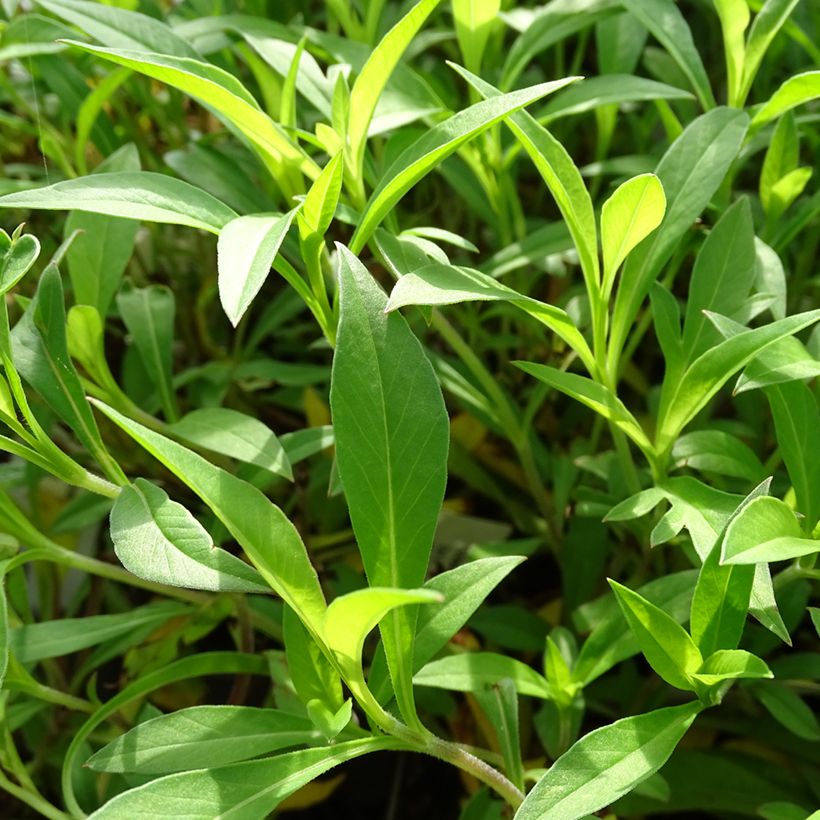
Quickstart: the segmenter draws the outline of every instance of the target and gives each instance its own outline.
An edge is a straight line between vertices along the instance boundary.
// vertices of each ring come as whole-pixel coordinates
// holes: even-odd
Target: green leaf
[[[820,517],[820,459],[813,456],[820,451],[820,425],[817,421],[818,412],[817,401],[810,388],[798,381],[767,388],[765,392],[773,414],[778,444],[797,498],[797,507],[806,517],[807,531],[811,532]]]
[[[745,63],[745,41],[744,36],[751,17],[747,0],[713,0],[720,20],[722,32],[727,73],[727,87],[729,104],[738,107],[742,106],[743,100],[741,93]]]
[[[688,92],[676,87],[644,78],[623,73],[608,73],[600,76],[587,78],[581,83],[572,86],[556,95],[537,115],[538,121],[546,125],[559,118],[586,112],[610,105],[662,99],[693,99],[692,95]],[[604,58],[599,51],[599,60]]]
[[[613,314],[609,354],[611,368],[616,369],[624,343],[643,300],[661,268],[717,190],[741,146],[748,124],[748,118],[744,113],[726,108],[717,108],[695,119],[669,148],[655,170],[666,196],[667,206],[664,220],[654,234],[631,255],[621,274]],[[664,0],[659,5],[665,8],[671,4]]]
[[[756,130],[777,117],[797,106],[805,103],[820,96],[820,70],[802,72],[786,80],[763,106],[756,111],[751,123],[751,128]]]
[[[386,308],[388,312],[407,305],[445,305],[468,301],[505,301],[514,305],[553,331],[577,352],[588,368],[594,369],[594,358],[585,339],[569,316],[564,310],[523,295],[486,274],[471,268],[434,263],[425,265],[400,277],[392,291]]]
[[[419,611],[414,642],[413,669],[414,674],[434,657],[467,622],[494,588],[517,566],[525,560],[521,555],[486,558],[470,561],[455,568],[438,574],[425,583],[424,589],[431,590],[442,596],[443,602],[434,607],[422,607]],[[376,652],[367,681],[379,701],[383,702],[389,697],[390,683],[383,652]]]
[[[40,252],[40,242],[36,237],[30,234],[23,234],[18,237],[10,238],[4,232],[0,235],[6,247],[0,247],[0,296],[5,295],[20,281],[31,268],[36,261]],[[9,243],[5,244],[6,239]]]
[[[74,305],[69,309],[66,326],[68,349],[70,354],[83,368],[91,379],[104,391],[107,401],[122,408],[132,407],[133,403],[122,391],[111,373],[105,355],[104,323],[96,308],[89,305]]]
[[[760,482],[765,476],[765,468],[756,455],[749,447],[733,435],[717,430],[701,430],[685,434],[678,438],[672,448],[672,457],[676,467],[687,467],[705,472],[710,472]]]
[[[820,740],[820,724],[814,712],[799,695],[784,685],[776,683],[767,683],[755,687],[753,691],[756,697],[776,720],[793,734],[805,740],[815,742]]]
[[[455,569],[440,573],[429,580],[423,587],[441,595],[444,602],[435,607],[423,607],[419,614],[414,645],[414,672],[423,667],[464,625],[484,601],[489,594],[511,571],[525,560],[522,556],[508,556],[483,558],[463,564]]]
[[[72,46],[165,83],[200,101],[241,132],[259,151],[263,159],[272,163],[277,168],[294,167],[311,179],[319,175],[319,168],[289,137],[282,127],[275,123],[260,107],[248,90],[233,75],[214,65],[195,59],[145,51],[136,51],[98,47],[69,40],[65,42]]]
[[[20,663],[29,664],[45,659],[68,655],[127,634],[145,625],[154,625],[158,628],[172,618],[184,615],[190,610],[186,605],[172,602],[165,602],[136,608],[123,614],[89,616],[81,618],[68,618],[25,625],[11,629],[9,635],[9,646],[15,657]]]
[[[92,755],[85,765],[96,771],[159,775],[195,769],[208,769],[256,757],[293,746],[314,743],[321,737],[307,718],[278,710],[229,705],[213,706],[208,705],[186,708],[142,722]]]
[[[544,83],[479,102],[459,112],[428,130],[401,153],[387,170],[369,199],[350,243],[351,252],[358,253],[362,249],[380,222],[409,189],[461,146],[514,112],[579,79],[571,77],[555,81]],[[351,101],[351,112],[356,110]]]
[[[270,591],[260,575],[242,560],[215,546],[209,534],[184,506],[171,500],[164,491],[139,477],[132,485],[123,487],[111,511],[111,537],[117,557],[128,570],[140,578],[170,585],[202,590],[265,593]]]
[[[480,72],[481,63],[486,44],[501,7],[501,0],[453,0],[452,6],[456,37],[463,57],[465,66],[472,72]]]
[[[269,678],[269,665],[262,656],[236,652],[207,652],[181,658],[142,675],[96,709],[74,733],[65,755],[61,783],[64,800],[72,813],[78,816],[85,814],[76,799],[72,776],[79,764],[78,755],[88,753],[87,741],[90,734],[101,724],[128,704],[141,703],[147,693],[179,681],[195,679],[207,675],[260,675]]]
[[[716,544],[701,567],[692,603],[691,618],[691,634],[702,655],[707,657],[719,649],[735,649],[740,641],[746,619],[755,572],[754,567],[725,567],[721,565],[719,548]]]
[[[112,47],[157,52],[195,58],[199,56],[185,39],[174,33],[173,29],[152,17],[125,8],[81,0],[37,0],[37,4],[77,26],[102,43]]]
[[[267,278],[275,258],[300,207],[298,207],[283,215],[256,215],[242,216],[228,222],[220,232],[217,247],[218,285],[221,305],[235,328]]]
[[[540,779],[516,813],[515,820],[543,820],[547,818],[566,820],[579,820],[613,803],[663,766],[702,708],[700,704],[696,702],[658,710],[634,717],[625,718],[591,732],[578,741],[554,763],[545,776]]]
[[[642,652],[656,673],[674,687],[689,691],[693,690],[691,675],[698,670],[703,661],[699,650],[685,629],[665,612],[635,592],[609,579],[609,583],[615,594],[624,616],[635,634]]]
[[[340,151],[333,156],[326,165],[307,193],[301,211],[301,219],[309,232],[324,236],[328,229],[335,214],[341,191],[344,167],[343,162],[343,153]]]
[[[518,367],[541,381],[583,403],[624,431],[644,453],[651,452],[651,444],[637,421],[622,402],[604,386],[588,378],[560,370],[549,366],[526,362],[512,362]]]
[[[779,611],[777,601],[775,597],[771,573],[768,563],[755,564],[755,576],[750,599],[749,613],[762,625],[788,645],[792,646],[792,641],[787,628]]]
[[[640,652],[640,646],[617,604],[609,598],[612,607],[607,616],[600,621],[584,643],[572,669],[572,680],[585,686],[625,659]],[[695,570],[688,570],[657,578],[639,588],[640,596],[661,608],[678,623],[684,623],[688,617],[695,585]]]
[[[556,139],[527,112],[522,111],[505,120],[507,125],[527,152],[552,195],[568,227],[578,252],[588,292],[593,293],[597,290],[599,282],[598,252],[596,226],[591,199],[580,173],[563,145]],[[502,92],[458,66],[452,67],[486,98],[497,99]],[[578,78],[569,78],[562,84],[566,84]]]
[[[772,187],[787,174],[797,168],[799,159],[799,139],[794,114],[788,112],[779,119],[770,140],[765,156],[760,176],[759,190],[760,198],[764,211],[768,214],[770,208]]]
[[[715,102],[706,71],[694,43],[691,31],[683,15],[672,0],[622,0],[624,8],[636,17],[666,49],[686,76],[699,99],[704,109],[714,108]]]
[[[90,816],[94,820],[122,820],[135,817],[206,819],[219,817],[228,820],[267,816],[288,796],[323,773],[347,761],[374,751],[404,747],[401,741],[385,737],[350,741],[329,746],[306,749],[257,760],[169,775],[118,795]]]
[[[83,445],[110,475],[118,480],[123,478],[122,471],[113,461],[104,446],[81,382],[68,353],[64,299],[60,274],[55,264],[49,264],[41,275],[36,295],[11,334],[14,365],[21,375],[59,416],[69,425]]]
[[[668,451],[684,427],[700,412],[731,376],[756,356],[761,350],[783,338],[794,334],[820,320],[820,309],[790,316],[762,327],[746,330],[731,338],[725,340],[700,355],[686,370],[681,378],[673,385],[665,383],[658,414],[658,432],[655,447],[660,454]],[[714,315],[713,321],[719,321],[722,317]]]
[[[262,468],[289,480],[293,479],[292,468],[282,444],[271,429],[258,419],[228,408],[208,407],[194,410],[167,428],[170,432],[199,446]]]
[[[172,382],[172,363],[174,328],[176,305],[173,291],[166,286],[154,285],[143,288],[135,288],[127,283],[116,296],[117,307],[129,333],[132,343],[139,353],[143,365],[151,383],[156,386],[165,418],[169,422],[175,422],[180,415]]]
[[[429,590],[419,589],[413,590],[384,588],[371,586],[336,598],[327,609],[323,634],[327,645],[335,655],[342,669],[352,676],[361,675],[362,653],[365,638],[374,627],[391,611],[397,607],[425,603],[440,603],[442,599],[439,594]]]
[[[526,695],[542,699],[551,699],[552,690],[545,678],[529,666],[511,657],[488,652],[471,652],[462,654],[449,656],[435,660],[423,667],[414,677],[414,683],[418,685],[467,692],[478,692],[488,685],[493,685],[504,679],[511,679],[520,695]]]
[[[440,0],[419,0],[379,42],[359,72],[350,94],[350,116],[347,128],[349,151],[349,168],[353,179],[357,180],[361,177],[365,147],[368,132],[377,103],[393,71],[412,40]]]
[[[76,230],[83,231],[72,243],[66,255],[67,268],[73,287],[74,303],[94,306],[101,316],[105,317],[133,251],[139,222],[99,213],[73,212],[67,216],[63,236],[68,237]],[[94,173],[139,172],[140,168],[137,150],[133,144],[128,144],[105,160],[95,169]]]
[[[516,39],[509,50],[502,70],[501,87],[510,88],[521,74],[536,57],[554,45],[614,14],[618,9],[619,4],[610,0],[581,0],[577,2],[541,6],[536,13],[530,12],[522,23],[513,27],[521,31],[521,35]],[[509,11],[505,18],[509,24],[513,25]]]
[[[611,293],[617,271],[632,249],[658,227],[663,219],[667,201],[660,180],[653,174],[645,174],[633,178],[621,184],[605,202],[601,212],[601,237],[604,273],[602,290],[606,301]]]
[[[162,174],[142,171],[110,173],[77,178],[30,190],[0,196],[0,208],[83,211],[146,221],[182,225],[201,229],[216,234],[237,215],[234,211],[207,193],[189,184]]]
[[[733,649],[716,651],[708,657],[693,678],[709,687],[727,680],[740,679],[751,679],[774,678],[773,673],[762,659],[744,650]]]
[[[436,376],[420,345],[400,314],[384,314],[387,298],[364,267],[345,247],[337,245],[339,264],[340,314],[337,344],[333,364],[330,400],[336,441],[337,462],[369,585],[413,589],[423,584],[434,533],[444,493],[449,435],[447,414]],[[411,663],[407,650],[413,643],[414,617],[406,611],[392,612],[380,626],[398,700],[403,711],[412,709]]]
[[[767,0],[756,14],[747,38],[741,93],[738,103],[742,105],[748,95],[760,64],[773,39],[789,17],[799,0]]]
[[[820,360],[810,353],[797,338],[788,337],[770,346],[750,362],[738,378],[733,391],[734,396],[747,391],[798,380],[805,380],[814,378],[820,374]]]
[[[493,728],[504,760],[504,770],[509,780],[520,790],[524,791],[524,768],[522,760],[519,724],[518,697],[514,681],[508,678],[504,678],[499,681],[476,691],[475,696]]]
[[[288,667],[293,686],[299,698],[305,706],[318,700],[328,713],[335,713],[343,706],[342,687],[340,675],[290,607],[285,607],[283,615],[283,636]]]
[[[7,601],[5,587],[5,579],[7,559],[0,561],[0,691],[2,691],[3,684],[8,666],[8,620]]]
[[[747,298],[753,283],[755,271],[755,258],[754,229],[749,201],[744,196],[726,210],[708,236],[697,256],[689,287],[683,333],[683,346],[686,353],[686,362],[690,363],[720,340],[720,336],[703,312],[708,310],[731,317],[738,312]]]
[[[721,562],[725,564],[752,564],[785,560],[820,552],[820,541],[800,537],[802,533],[794,512],[784,503],[778,499],[770,497],[762,497],[754,500],[729,524],[723,543]]]
[[[256,488],[212,464],[186,448],[124,416],[101,402],[95,401],[97,407],[202,498],[239,544],[268,583],[295,611],[315,636],[319,636],[326,606],[323,593],[302,541],[294,526],[274,504]]]

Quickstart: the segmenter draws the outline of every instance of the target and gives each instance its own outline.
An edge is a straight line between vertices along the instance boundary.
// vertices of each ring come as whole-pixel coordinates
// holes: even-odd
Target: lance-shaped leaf
[[[358,179],[361,173],[368,130],[379,99],[392,73],[411,41],[440,0],[420,0],[381,40],[369,57],[359,73],[350,93],[349,116],[347,127],[351,172],[354,179]]]
[[[565,820],[579,820],[609,805],[628,792],[663,766],[702,708],[698,701],[623,719],[587,734],[559,758],[535,786],[515,814],[515,820],[543,820],[550,818]]]
[[[44,659],[64,656],[128,634],[145,626],[153,625],[158,628],[172,618],[185,615],[190,609],[188,605],[168,601],[161,603],[145,605],[122,614],[89,616],[82,618],[67,618],[24,625],[11,630],[9,644],[17,660],[21,663],[33,663]]]
[[[609,580],[625,618],[633,631],[643,653],[649,663],[658,674],[671,685],[684,690],[694,690],[690,676],[699,669],[703,661],[700,651],[684,628],[666,613],[635,592],[613,581]]]
[[[809,387],[801,382],[792,382],[767,388],[765,392],[772,410],[778,444],[797,498],[798,509],[806,516],[807,531],[811,532],[820,517],[820,460],[815,454],[820,453],[820,426],[817,422],[818,410],[817,400]]]
[[[734,650],[740,642],[749,608],[755,573],[755,567],[727,567],[721,565],[721,544],[716,542],[701,566],[692,605],[690,623],[691,636],[704,657],[709,657],[718,650]],[[757,486],[741,503],[731,516],[734,521],[754,499],[764,496],[769,490],[771,479],[766,479]]]
[[[588,378],[545,365],[528,362],[514,362],[515,365],[531,375],[591,408],[624,431],[644,453],[650,453],[652,448],[646,435],[634,417],[620,400],[604,386]]]
[[[619,662],[639,652],[641,647],[613,600],[613,610],[609,610],[609,616],[600,620],[584,643],[572,670],[573,681],[585,686],[609,670]],[[639,589],[642,598],[659,607],[677,622],[682,624],[688,618],[696,579],[696,570],[688,570],[655,579]]]
[[[413,589],[423,584],[434,533],[444,493],[449,440],[448,417],[438,382],[421,346],[400,314],[384,314],[387,298],[364,267],[345,247],[337,245],[339,262],[340,316],[337,345],[334,358],[330,399],[336,443],[337,462],[365,570],[371,586]],[[412,710],[412,658],[406,649],[413,644],[414,618],[407,610],[392,611],[380,625],[395,690],[402,710]]]
[[[331,158],[309,190],[302,206],[300,224],[300,230],[306,233],[314,233],[320,236],[324,236],[335,214],[341,191],[343,175],[343,153],[340,151]]]
[[[670,147],[655,170],[666,196],[667,204],[664,220],[651,237],[632,253],[621,274],[614,308],[609,355],[611,364],[616,363],[640,306],[662,266],[673,252],[683,234],[690,228],[718,188],[740,148],[748,125],[748,118],[744,113],[729,108],[717,108],[694,120]]]
[[[369,587],[336,598],[329,606],[325,615],[324,636],[327,645],[338,659],[343,669],[356,675],[361,675],[362,652],[365,638],[369,633],[389,612],[398,607],[412,604],[441,603],[442,597],[431,590],[419,589],[412,590]]]
[[[748,297],[755,276],[755,258],[754,227],[748,198],[741,198],[728,208],[709,234],[697,256],[689,287],[683,333],[683,342],[687,363],[691,362],[719,341],[720,335],[703,313],[707,310],[732,317],[739,311]]]
[[[175,224],[197,228],[218,234],[224,225],[236,217],[236,213],[226,205],[197,187],[165,175],[151,172],[118,172],[101,175],[92,175],[56,183],[52,185],[0,196],[0,208],[84,211],[153,222]]]
[[[743,72],[743,80],[739,102],[742,105],[748,95],[760,64],[772,41],[791,14],[799,0],[767,0],[756,15],[749,32],[746,44]]]
[[[658,415],[658,431],[656,447],[660,454],[669,450],[682,430],[733,375],[750,361],[762,350],[781,339],[794,334],[820,320],[820,309],[790,316],[759,328],[745,330],[709,349],[695,360],[675,384],[664,383]],[[725,318],[715,314],[707,314],[718,325]]]
[[[139,477],[134,484],[123,488],[111,511],[111,537],[117,557],[130,572],[144,579],[170,585],[204,590],[265,593],[271,591],[261,576],[241,559],[215,546],[209,534],[184,506],[171,500],[163,490]]]
[[[552,689],[546,679],[531,667],[511,657],[489,652],[470,652],[462,654],[449,656],[433,661],[425,666],[415,675],[414,682],[418,685],[468,692],[476,692],[488,685],[493,685],[504,679],[512,680],[519,694],[544,699],[552,698]]]
[[[431,590],[443,596],[443,601],[439,606],[422,608],[419,613],[414,644],[413,663],[413,673],[417,672],[437,654],[464,625],[496,586],[517,566],[526,559],[522,556],[504,556],[479,559],[434,576],[425,584],[424,589]],[[368,681],[370,687],[380,702],[387,701],[391,690],[388,672],[383,651],[377,651],[371,665]]]
[[[96,771],[159,775],[197,769],[213,768],[259,756],[293,746],[314,743],[322,737],[306,717],[277,710],[242,706],[214,706],[208,705],[188,708],[153,718],[139,724],[98,751],[85,764]]]
[[[594,110],[606,105],[628,103],[661,99],[693,99],[693,95],[683,89],[652,80],[624,73],[608,73],[600,76],[587,78],[584,82],[573,86],[557,95],[549,101],[538,115],[538,121],[546,125],[559,118]],[[600,52],[602,47],[598,46],[598,56],[600,61],[606,59]]]
[[[229,408],[205,407],[190,412],[177,422],[167,427],[171,432],[199,446],[265,469],[276,475],[292,480],[293,476],[292,469],[283,445],[271,429],[260,420]]]
[[[389,168],[370,198],[350,243],[351,250],[356,254],[362,249],[380,222],[409,189],[461,146],[512,113],[579,79],[577,76],[537,85],[477,103],[455,114],[427,131],[400,154]]]
[[[339,673],[290,607],[285,607],[282,621],[283,635],[288,671],[295,690],[299,698],[306,707],[312,702],[319,702],[327,713],[336,713],[343,706],[342,685]]]
[[[476,691],[475,696],[489,720],[496,734],[498,745],[501,749],[506,775],[519,790],[524,791],[524,768],[522,760],[519,726],[520,725],[517,693],[514,682],[507,677],[497,682]]]
[[[106,316],[111,302],[119,286],[124,271],[133,251],[139,223],[109,215],[75,212],[67,216],[63,236],[68,237],[76,230],[83,231],[71,244],[66,255],[68,272],[72,283],[74,300],[77,305],[90,305],[96,308],[102,317]],[[140,166],[138,153],[135,144],[129,143],[107,158],[94,169],[94,174],[121,172],[140,172]]]
[[[490,276],[472,268],[435,263],[424,266],[402,276],[393,288],[386,308],[388,312],[406,305],[445,305],[468,301],[505,301],[514,305],[553,331],[576,351],[589,370],[595,370],[594,358],[585,339],[566,311],[521,294]]]
[[[271,215],[261,214],[237,217],[227,224],[220,233],[217,245],[218,284],[221,305],[235,328],[264,283],[295,216],[298,211],[298,207],[283,215]]]
[[[260,107],[248,90],[233,75],[214,65],[194,59],[150,52],[98,47],[74,41],[63,41],[77,48],[165,83],[197,99],[235,127],[259,150],[263,157],[278,166],[288,165],[296,168],[310,178],[318,176],[319,168]]]
[[[507,125],[525,149],[551,193],[569,229],[578,253],[588,292],[593,294],[599,286],[599,269],[596,225],[591,198],[578,169],[563,145],[556,139],[527,112],[521,111],[506,120]],[[461,67],[453,66],[481,95],[489,99],[497,99],[502,92]]]
[[[143,288],[134,288],[127,282],[117,295],[116,301],[118,309],[150,380],[156,387],[166,421],[175,422],[179,416],[176,398],[172,382],[172,354],[176,305],[173,291],[166,286],[154,285]]]
[[[78,374],[68,354],[66,331],[66,318],[61,277],[56,265],[49,264],[41,275],[35,298],[11,334],[14,364],[18,372],[40,395],[61,419],[70,426],[80,441],[112,478],[123,479],[122,471],[115,463],[105,448]]]
[[[791,559],[820,552],[820,541],[803,538],[799,523],[793,511],[779,499],[767,496],[755,499],[729,524],[723,543],[721,561],[725,564],[753,564]]]
[[[706,659],[701,667],[693,677],[697,681],[707,686],[713,686],[729,680],[740,679],[755,679],[774,678],[773,674],[765,662],[760,658],[744,650],[733,649],[716,651]]]
[[[374,751],[403,748],[403,742],[386,738],[369,738],[291,752],[263,759],[168,775],[118,795],[91,815],[92,820],[121,820],[128,817],[174,818],[221,818],[225,820],[240,820],[251,817],[266,817],[288,796],[323,773],[347,761]]]
[[[216,466],[179,444],[137,423],[101,402],[95,401],[97,407],[202,498],[237,541],[267,582],[298,614],[314,635],[319,635],[326,605],[316,573],[309,560],[304,544],[294,526],[277,507],[255,487]]]
[[[747,0],[715,0],[715,7],[719,17],[722,29],[727,75],[727,87],[729,104],[735,106],[742,106],[741,90],[745,59],[745,43],[744,36],[751,17]]]
[[[500,0],[453,0],[453,16],[456,35],[465,64],[469,70],[476,72],[480,71],[481,61],[488,38],[500,10],[501,4]]]
[[[124,8],[80,0],[37,0],[37,4],[77,26],[106,46],[144,51],[152,51],[184,57],[198,58],[199,56],[186,39],[176,34],[171,27],[152,17]]]
[[[795,75],[786,80],[771,97],[755,114],[752,120],[751,127],[756,130],[787,111],[820,96],[820,70],[814,70]]]
[[[689,80],[704,109],[714,108],[715,104],[708,77],[694,42],[691,31],[684,16],[672,0],[622,0],[624,7],[639,20],[666,49]]]
[[[8,618],[5,587],[5,572],[4,572],[6,561],[0,562],[0,688],[2,688],[8,664]]]
[[[618,269],[630,252],[660,224],[665,212],[666,200],[660,180],[653,174],[644,174],[633,178],[621,184],[605,202],[601,212],[601,237],[604,270],[603,283],[604,298],[608,300]]]

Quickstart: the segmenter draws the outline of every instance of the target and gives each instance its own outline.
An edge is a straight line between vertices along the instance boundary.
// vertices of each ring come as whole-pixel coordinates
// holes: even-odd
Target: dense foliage
[[[4,817],[253,819],[308,806],[305,816],[551,820],[678,813],[805,820],[820,803],[820,610],[811,604],[820,580],[820,418],[818,414],[820,193],[811,175],[820,154],[820,8],[810,0],[560,0],[537,6],[492,0],[326,0],[325,4],[285,0],[2,0],[0,312],[0,595],[0,785]]]

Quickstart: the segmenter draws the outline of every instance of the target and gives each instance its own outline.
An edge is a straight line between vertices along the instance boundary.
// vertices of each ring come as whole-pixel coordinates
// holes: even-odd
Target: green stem
[[[4,774],[0,771],[0,788],[19,800],[32,808],[44,817],[49,818],[49,820],[71,820],[71,816],[59,810],[50,803],[37,792],[33,792],[16,785],[6,778]]]

